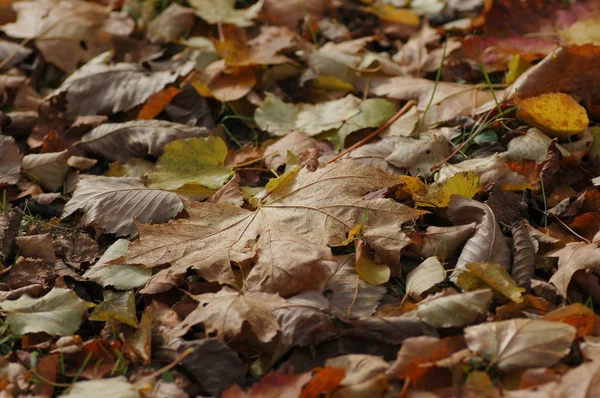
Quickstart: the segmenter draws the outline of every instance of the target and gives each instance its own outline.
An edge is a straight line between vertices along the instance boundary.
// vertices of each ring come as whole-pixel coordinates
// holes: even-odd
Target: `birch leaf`
[[[420,295],[445,279],[445,270],[437,257],[429,257],[414,269],[407,274],[406,281],[406,293],[417,299],[421,296]]]

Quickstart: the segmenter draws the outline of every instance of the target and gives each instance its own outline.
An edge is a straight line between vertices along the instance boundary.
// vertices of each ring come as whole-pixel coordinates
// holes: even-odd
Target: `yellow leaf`
[[[465,271],[458,274],[457,284],[464,292],[469,292],[481,289],[487,287],[486,284],[473,273],[469,271]]]
[[[301,168],[295,167],[276,178],[271,178],[265,187],[268,193],[270,193],[279,187],[282,189],[287,185],[291,186],[294,182],[297,175]]]
[[[362,240],[356,240],[356,270],[361,279],[372,285],[381,285],[389,280],[391,272],[389,267],[384,264],[379,264],[374,261],[368,253],[368,249]]]
[[[353,227],[351,229],[348,233],[348,237],[339,245],[341,246],[345,246],[349,244],[354,241],[361,232],[364,225],[363,223],[356,225]]]
[[[426,207],[434,207],[443,208],[448,206],[453,195],[457,195],[470,198],[479,192],[479,176],[471,171],[462,173],[458,173],[451,177],[443,183],[430,188],[425,194],[416,193],[413,197],[417,206]]]
[[[418,15],[413,12],[406,10],[402,9],[398,9],[393,6],[388,4],[389,5],[385,5],[373,8],[374,12],[378,17],[387,22],[392,22],[399,23],[411,26],[418,26],[420,22]]]
[[[354,86],[349,83],[344,81],[338,77],[326,75],[321,75],[310,81],[310,86],[314,88],[319,89],[337,91],[354,91]]]
[[[517,117],[524,122],[543,131],[548,135],[554,137],[567,137],[581,132],[589,125],[589,120],[585,109],[569,95],[562,93],[551,93],[515,101],[519,108],[517,111]]]
[[[505,79],[506,84],[511,84],[532,65],[520,55],[518,54],[513,56],[509,62],[509,68],[507,73]]]
[[[505,268],[498,264],[489,262],[474,262],[466,265],[467,269],[492,288],[513,301],[519,303],[523,301],[522,294],[526,290],[517,286]]]
[[[213,189],[217,189],[224,185],[234,173],[229,167],[224,166],[224,162],[227,155],[227,147],[224,141],[217,137],[210,137],[181,139],[170,142],[164,148],[164,153],[160,157],[154,169],[147,176],[149,187],[170,190],[176,190],[188,184],[194,184]]]

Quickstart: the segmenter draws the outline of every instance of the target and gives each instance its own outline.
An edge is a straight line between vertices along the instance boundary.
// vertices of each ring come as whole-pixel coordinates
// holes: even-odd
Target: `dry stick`
[[[339,159],[352,151],[357,148],[363,145],[378,135],[411,109],[417,103],[413,100],[409,100],[391,119],[389,119],[386,123],[370,134],[358,142],[336,156],[328,161],[327,164],[329,164]]]

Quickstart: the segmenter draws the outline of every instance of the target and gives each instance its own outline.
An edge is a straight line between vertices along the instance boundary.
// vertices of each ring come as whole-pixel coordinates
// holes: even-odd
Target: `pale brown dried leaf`
[[[476,229],[477,223],[473,222],[468,224],[456,226],[446,227],[429,226],[425,232],[420,251],[421,257],[426,257],[437,256],[441,262],[453,257],[461,246],[472,236]]]
[[[569,352],[570,346],[575,337],[576,331],[574,327],[564,323],[520,318],[505,321],[488,323],[465,328],[465,339],[470,350],[492,361],[500,370],[507,371],[535,367],[548,367],[553,365]]]
[[[105,123],[95,128],[83,136],[80,141],[75,144],[90,152],[107,159],[125,162],[131,158],[146,158],[150,155],[156,157],[162,154],[165,145],[177,139],[208,136],[210,132],[205,128],[185,125],[162,120],[135,120],[123,123]]]
[[[512,242],[513,258],[513,262],[511,270],[511,276],[518,285],[524,287],[528,287],[535,274],[535,254],[536,250],[528,228],[525,222],[522,222],[512,227],[512,232],[513,238]]]
[[[89,225],[108,233],[114,233],[119,236],[126,235],[133,235],[138,231],[134,219],[141,223],[157,223],[164,222],[175,216],[183,209],[183,205],[178,195],[171,192],[146,188],[138,178],[116,177],[95,177],[81,180],[78,184],[72,198],[67,203],[64,208],[63,217],[67,217],[79,209],[84,210],[84,215],[80,221],[82,225]]]
[[[18,148],[13,138],[8,136],[0,135],[0,186],[16,184],[18,182],[21,168],[21,156]]]
[[[209,203],[218,203],[241,207],[244,203],[244,197],[241,191],[240,187],[241,177],[237,174],[231,179],[222,187],[210,197],[207,201]]]
[[[473,222],[477,223],[476,231],[466,243],[460,255],[456,265],[456,270],[466,270],[466,264],[474,262],[492,262],[500,264],[506,269],[510,269],[511,263],[511,253],[506,240],[499,227],[496,219],[489,206],[472,199],[458,196],[453,196],[448,207],[448,217],[456,224],[465,224]]]
[[[297,156],[307,151],[312,150],[317,148],[317,141],[313,138],[303,133],[297,132],[292,132],[266,147],[264,152],[265,160],[265,165],[270,169],[277,170],[280,166],[285,165],[288,151],[292,152]]]
[[[25,155],[22,160],[21,167],[27,173],[42,186],[52,191],[55,191],[62,187],[66,175],[69,169],[68,162],[70,155],[68,150],[57,152]]]
[[[185,32],[193,26],[194,22],[194,10],[188,7],[184,7],[177,3],[171,3],[163,12],[149,23],[145,35],[148,40],[153,43],[167,43],[179,39]]]
[[[8,212],[0,212],[0,259],[4,260],[11,252],[19,227],[21,220],[23,216],[23,212],[17,206]]]
[[[569,243],[563,248],[548,253],[547,257],[558,257],[558,270],[550,279],[550,283],[554,284],[563,296],[566,297],[569,284],[574,274],[578,271],[588,269],[598,271],[600,268],[600,249],[596,243]]]
[[[36,235],[20,236],[16,238],[19,249],[19,254],[24,257],[41,259],[52,263],[56,261],[55,249],[53,245],[52,238],[49,233]]]
[[[463,293],[448,296],[434,297],[421,303],[418,309],[419,318],[426,323],[436,328],[463,327],[473,323],[479,315],[486,311],[492,300],[492,291],[487,289]]]

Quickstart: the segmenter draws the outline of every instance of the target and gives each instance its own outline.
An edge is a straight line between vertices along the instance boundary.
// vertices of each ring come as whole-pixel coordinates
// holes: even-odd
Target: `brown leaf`
[[[528,228],[524,221],[512,227],[512,231],[513,239],[512,243],[513,255],[513,261],[511,271],[511,276],[519,286],[528,287],[535,274],[535,254],[536,250]]]
[[[468,224],[449,227],[445,227],[429,226],[422,238],[422,243],[419,254],[423,257],[428,257],[437,256],[442,262],[453,257],[461,246],[472,236],[476,229],[477,223],[473,222]]]
[[[558,257],[558,270],[550,279],[550,283],[554,284],[563,296],[566,297],[569,284],[573,276],[577,271],[589,269],[592,270],[597,270],[600,265],[600,250],[597,244],[593,243],[588,244],[582,243],[569,243],[564,248],[552,251],[546,255],[549,257]]]
[[[241,294],[226,287],[217,293],[210,293],[192,296],[199,304],[196,310],[192,311],[172,332],[173,336],[182,336],[193,326],[200,323],[204,325],[207,335],[217,337],[222,340],[228,340],[241,333],[243,324],[247,322],[260,342],[267,343],[273,340],[280,330],[279,324],[271,312],[286,305],[286,301],[277,295],[258,292],[250,292]]]
[[[552,366],[568,353],[570,346],[576,335],[576,331],[574,327],[562,323],[528,319],[515,319],[506,321],[488,323],[469,327],[465,329],[465,339],[470,350],[488,359],[501,370],[507,371],[532,367],[539,367]]]
[[[293,29],[297,28],[298,22],[304,19],[307,15],[312,19],[317,20],[321,19],[327,9],[330,5],[331,0],[309,0],[299,5],[295,0],[265,0],[262,10],[262,17],[266,20],[276,25],[285,25]]]
[[[11,290],[15,291],[19,289],[34,285],[40,287],[47,288],[51,287],[56,277],[52,264],[42,260],[34,259],[24,259],[13,264],[8,273],[1,281]],[[32,297],[36,297],[39,295],[29,291],[27,294]],[[10,300],[17,298],[13,296]]]
[[[12,137],[0,135],[0,152],[2,155],[0,158],[0,186],[16,184],[19,179],[21,167],[21,156],[19,150]]]
[[[509,269],[511,265],[511,254],[505,238],[500,229],[493,213],[489,207],[484,204],[471,199],[457,196],[453,196],[448,207],[448,217],[456,224],[465,224],[473,222],[477,223],[476,231],[464,246],[456,265],[456,270],[466,270],[466,264],[474,262],[492,262],[500,264],[505,268]]]
[[[297,156],[307,151],[317,148],[317,141],[313,138],[305,134],[298,132],[292,132],[266,147],[264,153],[266,166],[270,169],[277,170],[280,166],[285,165],[288,151],[292,152]]]
[[[126,36],[133,32],[135,23],[132,19],[111,14],[110,8],[93,3],[76,0],[38,0],[18,2],[14,7],[18,16],[15,23],[4,25],[0,29],[10,36],[17,38],[32,39],[46,60],[56,65],[63,70],[69,73],[73,72],[77,67],[79,62],[86,62],[95,56],[112,48],[111,36]]]
[[[210,197],[207,201],[209,203],[217,203],[240,207],[245,204],[244,197],[241,191],[240,187],[241,177],[237,174],[231,179],[222,187]]]
[[[378,306],[386,291],[385,287],[371,285],[361,280],[356,272],[353,259],[344,256],[347,260],[343,262],[340,268],[328,281],[325,288],[326,292],[331,292],[330,303],[333,308],[349,316],[367,317],[372,315]]]
[[[303,388],[300,398],[317,398],[322,395],[333,391],[345,377],[345,370],[341,368],[327,367],[318,369],[312,380]]]
[[[56,261],[55,249],[53,245],[52,239],[50,234],[42,234],[36,235],[20,236],[16,238],[17,243],[19,247],[19,254],[25,257],[42,259],[51,263]]]
[[[417,312],[420,319],[435,328],[463,327],[473,323],[479,316],[487,310],[492,300],[492,292],[488,289],[469,292],[438,297],[434,296],[427,299],[420,303]]]
[[[54,243],[58,250],[58,251],[62,253],[63,260],[73,268],[80,270],[93,263],[101,254],[98,243],[88,235],[84,233],[74,233],[72,234],[64,234],[55,238]]]
[[[62,187],[66,175],[69,169],[67,161],[70,156],[68,149],[61,152],[25,155],[22,160],[21,167],[27,173],[37,182],[48,190],[55,191]]]
[[[103,59],[95,59],[71,74],[56,90],[46,97],[46,101],[50,101],[65,92],[68,105],[66,115],[71,119],[84,115],[109,114],[127,110],[145,102],[150,96],[176,80],[179,76],[187,74],[193,67],[195,61],[184,60],[179,64],[169,69],[153,72],[149,72],[139,65],[127,63],[120,63],[113,65],[102,64]]]
[[[541,319],[543,320],[559,322],[571,325],[576,328],[577,332],[576,338],[580,338],[593,332],[596,321],[596,316],[593,310],[579,303],[575,303],[568,306],[559,308],[544,315]]]
[[[171,3],[167,8],[148,24],[145,35],[148,40],[153,43],[168,43],[178,39],[189,29],[194,25],[194,10],[188,7],[184,7],[177,3]]]
[[[287,375],[270,372],[262,378],[260,382],[254,385],[246,392],[242,391],[239,386],[235,385],[223,392],[221,398],[277,398],[281,397],[290,398],[299,396],[305,384],[309,382],[312,376],[310,372],[291,375]]]
[[[389,364],[379,357],[371,355],[352,354],[338,357],[327,360],[326,366],[331,367],[345,369],[346,375],[340,384],[340,388],[336,390],[332,396],[337,398],[346,397],[358,397],[365,396],[376,397],[381,396],[388,388],[384,373],[389,369]]]
[[[19,227],[21,220],[23,216],[23,212],[18,207],[14,207],[8,212],[0,212],[0,259],[4,260],[11,252]]]
[[[123,177],[96,177],[82,180],[78,183],[72,198],[67,203],[64,208],[63,217],[67,217],[79,209],[84,209],[84,215],[80,222],[84,225],[89,225],[109,233],[114,233],[119,236],[136,234],[137,229],[134,219],[141,223],[164,222],[175,216],[183,209],[183,205],[178,195],[171,192],[146,188],[139,179]]]
[[[165,145],[177,139],[208,136],[209,132],[206,128],[189,126],[161,120],[136,120],[123,123],[104,123],[83,136],[81,140],[76,145],[99,156],[112,160],[118,160],[123,163],[132,158],[146,158],[150,155],[157,157],[162,154]]]

